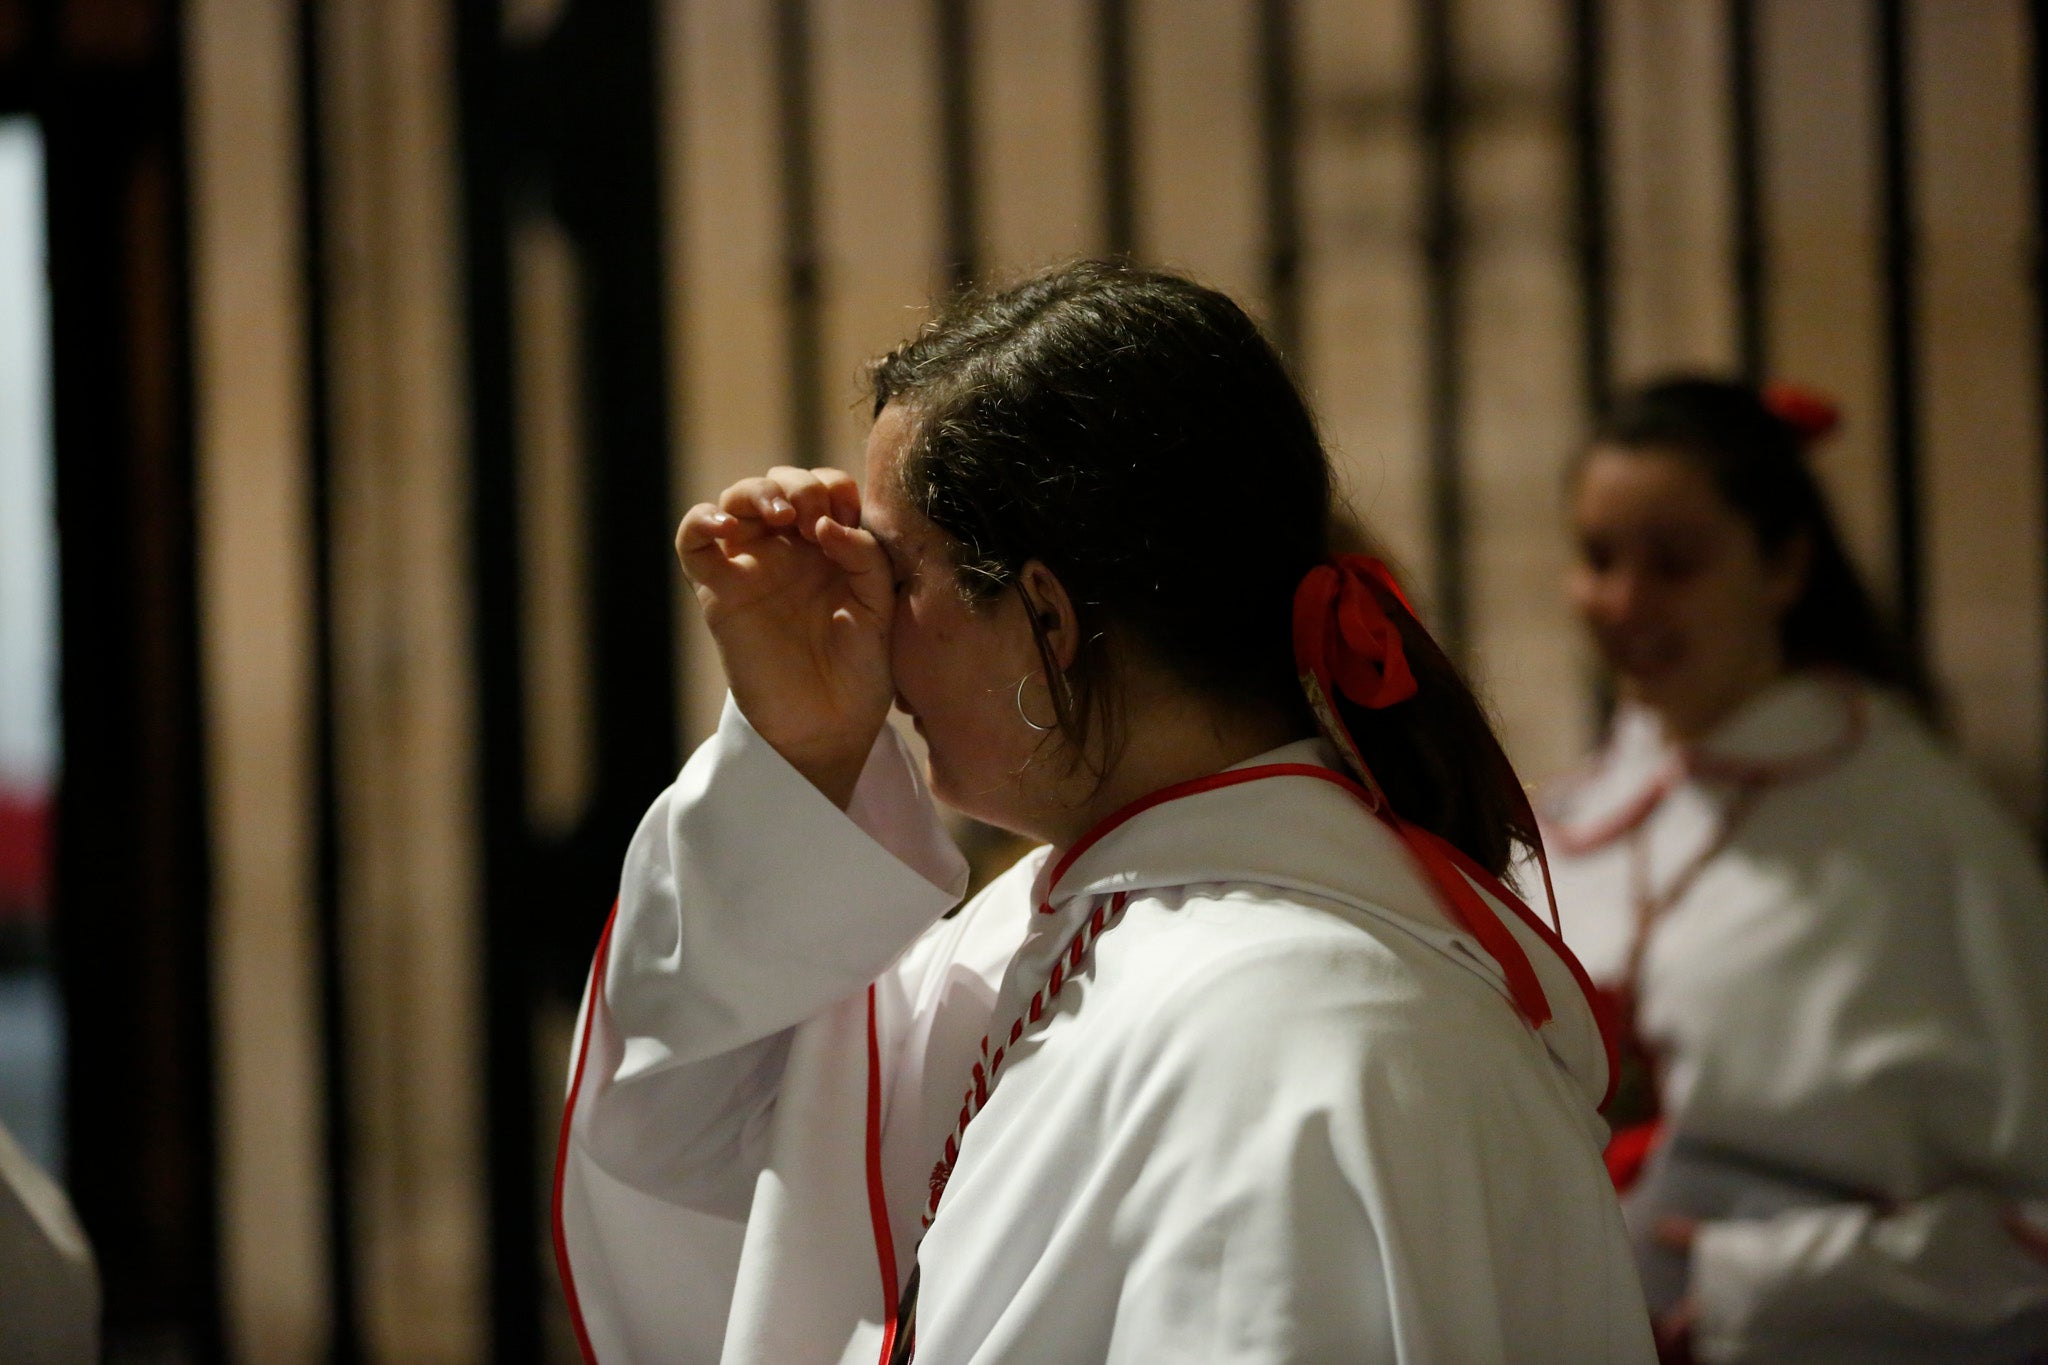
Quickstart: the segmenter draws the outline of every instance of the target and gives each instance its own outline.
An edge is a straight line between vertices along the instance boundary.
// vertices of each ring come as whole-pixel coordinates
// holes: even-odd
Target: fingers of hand
[[[895,595],[894,572],[887,554],[872,533],[821,517],[816,527],[819,548],[831,562],[846,574],[849,587],[865,609],[886,620],[893,607]]]
[[[756,520],[775,530],[793,530],[810,539],[818,517],[829,516],[845,525],[859,525],[859,492],[850,475],[831,468],[803,469],[791,466],[776,466],[763,475],[743,479],[727,487],[715,501],[716,509],[739,520]]]
[[[796,511],[783,486],[772,475],[751,477],[732,484],[722,492],[717,501],[718,509],[738,519],[759,521],[773,529],[786,529],[796,520]]]
[[[851,575],[879,574],[889,576],[890,568],[887,556],[871,533],[847,525],[829,517],[820,516],[810,529],[820,548],[831,561]]]
[[[860,497],[858,487],[844,471],[826,468],[811,470],[779,465],[763,475],[741,480],[724,489],[715,502],[693,505],[679,525],[674,545],[678,556],[691,580],[702,583],[706,574],[716,573],[740,548],[777,534],[817,542],[821,524],[841,529],[859,526]]]
[[[675,540],[677,555],[687,565],[693,556],[715,548],[718,541],[742,534],[742,526],[738,519],[710,503],[700,503],[690,508],[679,525]]]
[[[827,488],[829,496],[829,513],[834,520],[847,527],[858,527],[862,524],[860,488],[851,475],[837,469],[821,469],[816,472]]]
[[[780,490],[781,498],[792,506],[794,514],[790,526],[807,539],[816,540],[816,527],[822,517],[847,525],[858,525],[859,495],[857,487],[845,472],[829,468],[805,469],[778,465],[766,475]]]

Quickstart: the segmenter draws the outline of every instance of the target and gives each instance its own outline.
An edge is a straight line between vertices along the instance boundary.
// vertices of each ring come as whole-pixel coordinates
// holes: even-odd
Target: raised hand
[[[677,531],[676,548],[721,655],[735,701],[757,732],[828,797],[844,808],[894,697],[888,646],[894,599],[891,563],[873,536],[860,528],[860,494],[851,477],[840,470],[778,467],[725,489],[716,502],[692,506]]]

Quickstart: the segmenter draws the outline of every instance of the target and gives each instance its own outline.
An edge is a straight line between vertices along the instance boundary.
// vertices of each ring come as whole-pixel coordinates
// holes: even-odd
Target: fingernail
[[[792,505],[785,499],[779,497],[771,500],[770,510],[778,516],[790,513],[794,510]]]

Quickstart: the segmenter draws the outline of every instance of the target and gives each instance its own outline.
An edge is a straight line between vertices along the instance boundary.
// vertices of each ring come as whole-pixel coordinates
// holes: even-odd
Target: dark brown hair
[[[1304,737],[1316,731],[1292,659],[1291,601],[1302,575],[1329,556],[1332,475],[1313,419],[1281,359],[1247,315],[1225,295],[1174,275],[1095,261],[1045,271],[1003,291],[960,299],[914,338],[873,365],[873,411],[900,401],[915,423],[899,474],[906,498],[954,541],[961,591],[980,602],[1019,585],[1019,570],[1035,559],[1054,571],[1076,604],[1086,645],[1063,674],[1035,620],[1059,729],[1079,753],[1117,754],[1124,722],[1111,649],[1134,649],[1208,694],[1289,716]],[[1379,712],[1343,705],[1345,720],[1395,809],[1498,873],[1534,834],[1521,787],[1477,699],[1427,632],[1397,601],[1388,600],[1420,685],[1417,697]]]
[[[1704,473],[1723,499],[1751,528],[1766,556],[1781,555],[1797,538],[1806,541],[1808,562],[1803,590],[1780,622],[1780,646],[1788,666],[1837,668],[1903,692],[1926,712],[1932,712],[1932,691],[1921,664],[1873,598],[1845,552],[1819,484],[1807,459],[1807,434],[1771,409],[1758,389],[1739,382],[1697,375],[1672,375],[1653,381],[1622,396],[1598,428],[1594,444],[1677,457]]]

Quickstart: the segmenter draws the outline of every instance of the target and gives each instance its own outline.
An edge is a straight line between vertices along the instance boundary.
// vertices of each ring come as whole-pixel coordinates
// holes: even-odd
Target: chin
[[[925,766],[926,781],[933,798],[948,809],[986,821],[978,807],[986,803],[975,801],[954,779],[954,775],[946,768],[927,755]]]
[[[1614,668],[1618,691],[1622,696],[1653,706],[1659,706],[1676,699],[1684,690],[1685,670],[1675,664],[1648,670]]]
[[[1037,837],[1021,827],[1014,808],[1017,794],[1014,783],[992,782],[988,778],[963,780],[928,758],[926,765],[927,783],[935,800],[956,813],[988,825],[1027,837]]]

